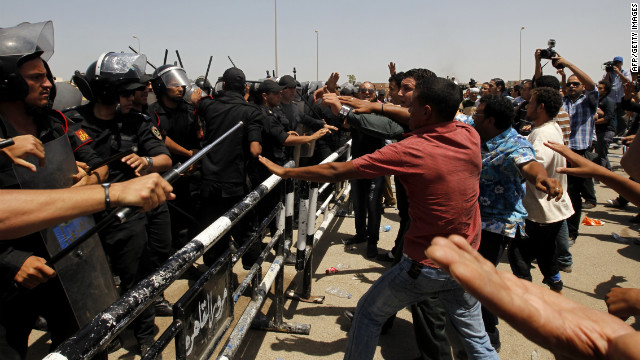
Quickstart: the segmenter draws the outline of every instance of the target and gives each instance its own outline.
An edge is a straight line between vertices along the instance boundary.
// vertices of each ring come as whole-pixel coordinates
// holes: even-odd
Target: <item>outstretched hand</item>
[[[272,173],[284,179],[285,179],[289,178],[285,176],[285,168],[274,163],[268,159],[262,156],[258,156],[258,160]]]
[[[558,168],[555,170],[559,173],[575,176],[586,178],[593,177],[597,177],[608,171],[607,169],[594,163],[591,161],[577,154],[566,146],[562,144],[551,142],[544,142],[544,145],[564,156],[570,164],[571,168]]]
[[[491,311],[506,321],[529,339],[551,351],[562,358],[576,359],[595,358],[612,358],[627,351],[638,351],[637,345],[627,349],[629,337],[637,339],[637,333],[621,320],[609,314],[586,307],[548,289],[517,278],[511,274],[499,271],[468,244],[464,237],[452,235],[447,238],[441,237],[434,238],[431,245],[424,253],[439,265],[467,290]]]
[[[394,62],[390,62],[388,66],[390,74],[391,75],[395,75],[396,73],[396,66]]]
[[[326,83],[327,90],[332,93],[337,93],[337,83],[339,79],[339,74],[340,73],[336,72],[335,73],[331,73],[331,74]]]
[[[342,104],[347,105],[353,108],[353,112],[356,114],[368,114],[373,112],[373,104],[371,101],[363,100],[358,99],[351,96],[340,96],[339,99]]]

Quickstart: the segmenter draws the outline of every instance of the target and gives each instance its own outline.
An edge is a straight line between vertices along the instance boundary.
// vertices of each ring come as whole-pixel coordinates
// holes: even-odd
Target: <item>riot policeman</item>
[[[101,55],[98,60],[91,64],[83,76],[77,71],[74,80],[86,98],[90,100],[88,104],[68,110],[64,113],[81,127],[81,133],[91,147],[103,158],[107,158],[133,146],[137,146],[139,154],[134,153],[110,164],[110,171],[107,183],[130,179],[147,172],[161,172],[169,169],[172,163],[167,149],[162,140],[159,130],[144,116],[138,113],[117,111],[121,95],[132,101],[132,92],[140,86],[140,75],[144,74],[147,59],[144,55],[110,52]],[[146,230],[147,220],[145,214],[135,214],[124,223],[115,224],[99,233],[104,247],[111,260],[113,272],[121,278],[121,287],[125,291],[131,288],[152,269],[144,268],[143,259],[155,253],[151,251],[147,252],[149,244]],[[139,344],[141,353],[145,353],[153,342],[154,336],[154,312],[151,306],[141,314],[133,324],[134,334]],[[170,238],[168,243],[160,244],[167,257],[170,250]],[[100,219],[107,214],[96,215]],[[128,111],[132,104],[127,104]]]
[[[68,146],[67,136],[68,123],[62,115],[49,109],[56,94],[53,76],[46,62],[53,53],[53,23],[49,21],[35,24],[23,23],[15,27],[0,29],[0,138],[22,136],[31,137],[35,146],[41,142],[45,145],[60,140],[69,155],[76,146],[75,158],[92,166],[101,161],[92,150],[72,141]],[[0,354],[6,359],[20,359],[26,357],[28,337],[37,315],[42,315],[47,319],[52,338],[52,348],[56,346],[79,329],[60,282],[53,269],[45,265],[48,255],[43,238],[37,232],[14,240],[5,241],[0,244],[0,328]],[[0,152],[0,187],[4,189],[21,188],[12,163],[16,160]],[[99,177],[106,178],[106,167],[96,174],[88,176],[82,171],[76,175],[79,184],[97,183]],[[40,166],[55,160],[45,156],[42,147],[34,146],[32,154],[40,159]],[[15,288],[33,290],[26,292],[22,291],[16,296],[9,296]]]
[[[185,162],[199,149],[202,132],[199,124],[195,116],[193,107],[186,102],[184,98],[186,89],[192,86],[184,69],[174,65],[164,65],[157,68],[152,75],[151,83],[158,102],[149,105],[148,113],[162,133],[165,144],[171,153],[175,162]],[[171,203],[170,211],[172,220],[171,233],[175,248],[180,248],[189,240],[184,237],[185,229],[193,224],[193,218],[187,215],[196,213],[194,201],[191,195],[199,185],[198,173],[192,172],[181,177],[174,185],[174,189],[177,199]]]

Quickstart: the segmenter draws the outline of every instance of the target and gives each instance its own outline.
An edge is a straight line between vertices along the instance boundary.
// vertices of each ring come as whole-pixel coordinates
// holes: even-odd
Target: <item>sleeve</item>
[[[520,146],[511,153],[510,156],[516,166],[520,167],[522,165],[532,161],[536,161],[536,155],[532,145],[528,141],[524,140],[523,142],[526,142],[526,144],[522,144],[525,146]]]
[[[591,111],[591,115],[595,114],[596,111],[598,106],[599,100],[599,94],[597,88],[597,84],[594,85],[596,85],[594,90],[590,91],[586,94],[589,108]]]
[[[93,140],[79,124],[70,124],[67,134],[73,150],[75,159],[85,163],[90,167],[92,167],[103,160],[89,145]]]
[[[268,128],[267,130],[270,136],[277,141],[280,145],[284,145],[284,143],[289,136],[289,135],[285,130],[281,123],[274,118],[268,120]]]
[[[15,248],[8,244],[4,245],[0,249],[0,283],[3,288],[12,281],[15,276],[24,263],[34,253],[15,249]]]
[[[247,135],[247,140],[249,143],[254,142],[262,143],[262,134],[264,119],[265,115],[259,110],[256,108],[251,110],[247,119],[247,123],[244,125],[246,130],[245,131]]]
[[[138,140],[140,148],[140,153],[147,156],[153,156],[164,155],[171,156],[163,140],[160,131],[157,127],[150,122],[145,120],[140,120],[140,125],[138,129]]]
[[[399,175],[405,172],[409,172],[412,168],[411,166],[407,166],[406,158],[399,150],[398,142],[383,147],[370,154],[364,155],[353,160],[353,164],[356,170],[361,177],[369,179],[386,175]]]
[[[640,113],[640,104],[632,102],[623,98],[621,102],[621,105],[624,110]]]
[[[347,122],[351,125],[358,128],[358,130],[365,134],[378,138],[387,139],[395,139],[400,140],[405,132],[407,132],[406,129],[396,122],[384,116],[376,114],[354,114],[352,111],[347,116]]]

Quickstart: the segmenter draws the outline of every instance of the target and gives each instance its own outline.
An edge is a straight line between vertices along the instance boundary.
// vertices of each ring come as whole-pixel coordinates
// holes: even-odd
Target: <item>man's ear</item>
[[[430,105],[425,105],[423,109],[424,109],[424,114],[426,117],[430,117],[433,114],[432,109]]]

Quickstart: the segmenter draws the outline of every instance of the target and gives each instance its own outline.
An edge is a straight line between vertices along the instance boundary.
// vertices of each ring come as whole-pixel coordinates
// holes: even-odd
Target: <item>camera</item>
[[[558,55],[554,48],[555,48],[556,42],[554,39],[549,39],[548,44],[547,43],[548,47],[547,49],[542,49],[540,52],[540,57],[543,59],[547,59],[551,60],[553,57],[557,57]],[[552,60],[552,65],[557,69],[561,69],[565,67],[563,65],[559,65],[557,64],[557,60]]]
[[[614,71],[614,64],[616,64],[612,61],[608,61],[603,64],[606,72],[610,72]]]

